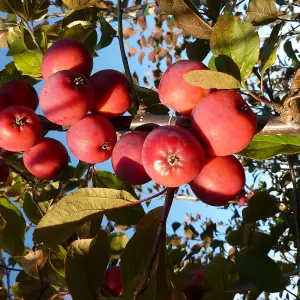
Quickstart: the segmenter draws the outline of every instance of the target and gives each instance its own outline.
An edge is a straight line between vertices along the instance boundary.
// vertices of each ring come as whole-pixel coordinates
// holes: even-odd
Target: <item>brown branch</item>
[[[158,229],[150,257],[146,268],[137,288],[134,293],[132,298],[133,300],[137,300],[141,294],[142,294],[149,282],[149,277],[158,252],[160,246],[161,238],[165,233],[166,227],[166,222],[173,202],[175,191],[176,189],[172,188],[168,188],[163,211]]]
[[[118,37],[120,50],[123,63],[127,79],[128,79],[129,85],[132,95],[133,102],[136,109],[139,109],[141,101],[140,101],[139,97],[135,88],[128,61],[126,54],[124,43],[123,32],[122,15],[121,0],[118,0],[117,10],[118,20]]]

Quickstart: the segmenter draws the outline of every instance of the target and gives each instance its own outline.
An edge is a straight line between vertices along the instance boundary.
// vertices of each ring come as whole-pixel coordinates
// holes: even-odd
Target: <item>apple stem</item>
[[[152,268],[157,257],[158,251],[161,246],[165,247],[165,242],[163,237],[165,237],[166,233],[166,222],[173,202],[176,189],[177,188],[167,188],[166,200],[165,198],[163,213],[162,213],[160,221],[155,240],[153,245],[152,252],[149,259],[147,266],[141,279],[133,295],[132,300],[137,300],[149,284],[150,276]]]
[[[117,10],[118,20],[118,36],[119,44],[122,60],[124,67],[129,86],[132,96],[133,103],[137,110],[139,110],[141,105],[141,101],[137,92],[135,88],[134,84],[129,65],[125,50],[123,34],[123,27],[122,20],[123,20],[121,4],[122,0],[118,0]]]

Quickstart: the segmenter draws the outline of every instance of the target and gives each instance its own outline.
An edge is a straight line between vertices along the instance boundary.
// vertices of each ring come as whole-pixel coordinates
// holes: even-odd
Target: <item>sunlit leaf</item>
[[[265,25],[274,22],[278,17],[278,13],[274,0],[251,0],[248,7],[247,14],[247,21],[255,25]]]

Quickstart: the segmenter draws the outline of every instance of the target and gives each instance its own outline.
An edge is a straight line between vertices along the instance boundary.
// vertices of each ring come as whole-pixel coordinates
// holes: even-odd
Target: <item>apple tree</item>
[[[113,1],[91,0],[0,0],[0,46],[10,61],[0,73],[0,258],[1,280],[0,299],[71,299],[84,300],[105,299],[210,300],[225,299],[299,299],[300,248],[300,198],[299,189],[300,163],[298,156],[300,149],[300,67],[299,44],[300,1],[278,0],[204,0]],[[232,212],[230,220],[203,219],[198,211],[186,216],[184,221],[172,219],[170,211],[177,199],[199,201],[219,212]],[[124,68],[124,73],[112,69],[97,70],[94,62],[105,50],[116,47]],[[161,199],[161,205],[153,209],[147,209],[152,199]],[[58,132],[63,133],[67,141],[63,144],[52,136]],[[102,162],[110,162],[113,172],[102,169]],[[39,83],[43,85],[38,95],[35,85]],[[171,217],[172,232],[166,229]],[[70,156],[76,159],[76,163],[70,163]]]

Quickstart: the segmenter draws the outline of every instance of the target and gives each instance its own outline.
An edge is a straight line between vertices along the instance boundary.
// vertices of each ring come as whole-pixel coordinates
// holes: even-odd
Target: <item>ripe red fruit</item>
[[[208,95],[211,91],[211,89],[203,89],[203,88],[190,85],[184,80],[184,75],[191,71],[198,70],[206,70],[208,69],[202,62],[190,60],[181,60],[171,65],[167,70],[166,70],[161,79],[159,86],[159,96],[161,103],[170,108],[171,108],[184,115],[189,115],[197,103],[204,97]]]
[[[23,80],[11,80],[0,86],[0,109],[6,107],[11,106],[15,106],[19,105],[24,106],[30,108],[35,111],[38,106],[39,101],[38,96],[34,88],[27,82]]]
[[[134,185],[140,185],[146,183],[151,180],[144,168],[142,162],[142,150],[143,144],[148,134],[149,133],[144,132],[140,132],[136,131],[123,136],[119,139],[114,148],[112,154],[112,166],[114,170],[116,175],[122,179],[126,183]]]
[[[106,270],[105,274],[103,287],[109,291],[111,295],[117,297],[121,295],[123,289],[121,283],[121,274],[120,267],[116,266],[112,267],[110,267]]]
[[[83,76],[89,77],[91,73],[93,66],[93,61],[92,56],[83,44],[78,41],[70,39],[63,39],[55,42],[47,51],[44,56],[42,64],[42,75],[45,80],[52,75],[57,72],[63,70],[71,70],[79,73],[85,75]]]
[[[249,144],[256,132],[256,116],[252,110],[242,98],[241,95],[233,91],[217,91],[207,96],[200,101],[192,112],[192,125],[194,130],[204,142],[204,145],[209,154],[219,156],[224,156],[233,154],[242,150]]]
[[[214,206],[222,206],[239,195],[245,184],[245,175],[243,167],[237,158],[232,155],[228,156],[218,157],[210,157],[199,174],[190,184],[191,189],[200,200],[207,204]]]
[[[29,108],[22,106],[13,106],[7,108],[0,113],[0,147],[6,150],[16,152],[20,151],[24,151],[30,148],[36,144],[42,137],[42,130],[41,125],[39,119],[33,110]]]
[[[144,143],[142,151],[142,160],[145,170],[152,179],[159,184],[169,187],[176,187],[189,182],[199,174],[204,164],[204,153],[201,145],[193,135],[188,131],[178,126],[161,126],[149,133]]]
[[[40,96],[40,106],[42,111],[46,117],[48,119],[52,122],[61,125],[72,125],[84,117],[90,109],[93,103],[94,91],[90,82],[82,75],[76,72],[65,70],[67,71],[60,71],[51,76],[46,82],[43,87]]]
[[[184,293],[187,300],[200,300],[203,298],[204,294],[204,274],[203,270],[199,269],[197,270],[192,270],[189,272],[189,276],[190,276],[188,285],[184,288]]]
[[[102,116],[98,115],[88,115],[70,127],[67,132],[67,143],[72,153],[80,160],[87,163],[98,163],[103,162],[110,158],[112,153],[113,148],[116,143],[117,139],[115,130],[113,126],[108,119]]]
[[[9,169],[7,165],[5,163],[2,157],[0,157],[0,183],[6,181],[9,175]]]
[[[68,165],[68,153],[66,149],[63,144],[56,140],[51,138],[44,138],[42,141],[30,149],[24,152],[23,160],[26,168],[30,173],[39,178],[44,180],[57,179],[60,174],[62,168]]]
[[[121,73],[115,70],[108,69],[100,71],[92,75],[90,79],[95,89],[95,96],[92,111],[96,113],[98,112],[108,117],[116,117],[121,115],[127,111],[131,107],[132,101],[131,96],[128,89],[127,80],[125,76]]]

